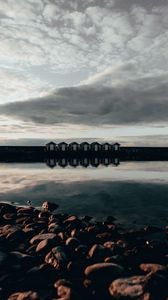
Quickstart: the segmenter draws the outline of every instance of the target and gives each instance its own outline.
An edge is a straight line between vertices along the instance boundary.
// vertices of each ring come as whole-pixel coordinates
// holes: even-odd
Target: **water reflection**
[[[120,164],[120,160],[119,157],[91,157],[93,158],[87,157],[80,157],[82,158],[73,157],[69,158],[65,157],[58,158],[54,156],[52,157],[49,156],[46,161],[47,166],[51,167],[49,168],[55,168],[53,167],[59,166],[64,168],[68,166],[76,167],[81,166],[86,168],[90,166],[95,167],[97,167],[101,165],[107,166],[112,165],[117,166]]]
[[[168,162],[122,162],[116,169],[114,164],[105,158],[100,165],[98,160],[90,161],[85,157],[81,161],[77,160],[69,161],[64,157],[59,160],[49,162],[54,164],[55,168],[48,168],[48,165],[40,163],[36,164],[0,164],[0,201],[14,202],[18,204],[27,204],[27,201],[31,200],[32,204],[36,206],[40,206],[44,200],[54,201],[60,205],[59,211],[82,215],[92,215],[96,218],[104,218],[108,215],[113,215],[121,222],[142,224],[147,223],[155,225],[166,223],[166,218],[168,215]]]

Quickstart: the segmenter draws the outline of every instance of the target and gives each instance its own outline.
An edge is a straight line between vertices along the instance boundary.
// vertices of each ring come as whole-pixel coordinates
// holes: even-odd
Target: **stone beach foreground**
[[[125,229],[123,226],[115,224],[115,218],[110,216],[103,222],[94,221],[90,216],[81,217],[65,214],[57,213],[57,205],[48,202],[44,202],[42,208],[38,209],[30,206],[26,207],[19,207],[4,203],[0,203],[0,300],[108,300],[116,299],[127,300],[131,299],[146,300],[168,300],[168,227],[161,228],[149,226],[139,229]]]

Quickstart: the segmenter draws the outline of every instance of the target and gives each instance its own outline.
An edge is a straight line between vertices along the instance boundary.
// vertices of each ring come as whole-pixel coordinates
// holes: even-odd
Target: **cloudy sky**
[[[112,141],[118,141],[129,144],[148,145],[168,145],[168,17],[168,0],[162,0],[43,0],[0,0],[0,144],[41,144],[46,140],[85,139],[102,139]]]

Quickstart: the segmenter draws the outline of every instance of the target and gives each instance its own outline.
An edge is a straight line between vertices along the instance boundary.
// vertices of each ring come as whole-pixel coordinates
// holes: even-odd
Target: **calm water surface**
[[[34,206],[41,206],[42,202],[46,200],[53,201],[59,204],[59,211],[82,215],[91,215],[102,220],[109,215],[115,216],[119,222],[129,224],[142,224],[165,225],[168,218],[168,162],[129,162],[122,163],[117,167],[111,165],[107,167],[103,166],[96,168],[90,167],[86,168],[78,167],[76,168],[68,167],[64,169],[59,167],[51,169],[44,164],[0,164],[0,201],[13,202],[17,204],[26,205],[28,200],[31,200]]]

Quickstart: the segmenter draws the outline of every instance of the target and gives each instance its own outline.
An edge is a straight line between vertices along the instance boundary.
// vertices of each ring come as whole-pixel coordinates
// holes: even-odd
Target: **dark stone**
[[[40,298],[38,294],[36,293],[38,292],[31,291],[27,291],[25,292],[18,292],[13,294],[9,296],[7,300],[40,300]]]
[[[93,280],[102,278],[103,279],[101,280],[110,278],[110,280],[113,280],[123,275],[124,271],[123,267],[119,265],[111,263],[99,263],[88,266],[85,270],[85,274],[88,278],[89,279]]]
[[[76,250],[74,249],[80,245],[80,242],[77,238],[69,237],[66,241],[65,243],[67,247],[73,250]]]
[[[58,233],[62,231],[62,227],[58,224],[56,223],[51,223],[50,225],[49,223],[48,230],[49,232],[54,233]]]
[[[42,204],[42,208],[45,210],[51,211],[51,212],[55,210],[59,207],[56,203],[52,203],[50,202],[46,201]]]
[[[5,203],[0,203],[0,214],[1,216],[5,214],[12,213],[13,214],[14,213],[15,215],[16,211],[16,207],[12,205]]]
[[[40,234],[36,235],[30,240],[30,244],[37,244],[41,241],[44,240],[53,239],[57,239],[57,238],[56,234],[52,233],[43,233],[45,234]]]
[[[41,287],[42,283],[43,284],[46,286],[50,284],[53,284],[57,277],[58,276],[56,271],[54,267],[48,264],[44,264],[46,263],[39,265],[35,266],[28,270],[26,274],[25,273],[26,282],[29,287]]]
[[[54,239],[45,239],[47,240],[43,240],[37,245],[36,249],[36,253],[43,255],[45,255],[57,244],[59,245],[60,243],[56,243]]]
[[[8,255],[5,253],[1,251],[0,252],[0,271],[2,267],[3,268],[7,262],[8,258]]]
[[[33,266],[37,261],[37,259],[33,256],[26,254],[25,254],[15,251],[9,253],[9,260],[11,265],[14,264],[14,265],[18,265],[24,269],[26,270],[27,269]]]
[[[147,280],[146,276],[133,276],[135,277],[123,278],[117,279],[113,281],[112,282],[109,288],[110,295],[115,299],[136,299],[141,296],[145,293],[145,285],[147,284]]]
[[[165,271],[168,269],[164,266],[159,264],[150,263],[146,263],[144,264],[140,264],[140,269],[146,273],[155,273],[159,271]]]
[[[63,248],[59,246],[58,247],[54,247],[46,256],[45,258],[45,262],[52,265],[52,266],[58,270],[62,270],[66,268],[68,261],[67,256]]]
[[[99,244],[94,244],[96,245],[93,245],[89,251],[89,253],[88,253],[90,257],[94,259],[96,261],[103,261],[104,259],[112,254],[111,249],[109,249]]]

